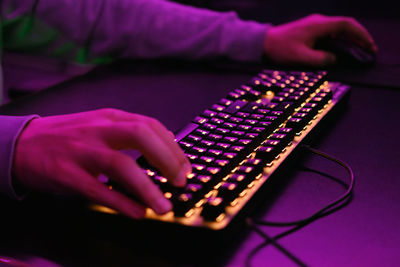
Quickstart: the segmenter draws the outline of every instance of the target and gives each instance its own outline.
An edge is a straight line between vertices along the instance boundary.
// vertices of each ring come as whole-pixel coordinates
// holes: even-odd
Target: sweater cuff
[[[230,58],[240,61],[253,62],[262,62],[262,58],[264,51],[264,45],[268,34],[268,30],[272,27],[272,24],[262,23],[257,22],[253,21],[244,21],[240,19],[235,19],[225,30],[222,40],[229,40],[229,44],[226,48],[227,53]]]
[[[4,116],[0,115],[1,134],[0,139],[0,148],[1,146],[0,155],[0,194],[5,195],[9,197],[14,199],[21,200],[24,198],[24,194],[20,194],[16,192],[15,188],[12,181],[12,172],[13,162],[15,150],[15,146],[18,138],[22,131],[29,122],[33,119],[39,117],[38,115],[20,116]]]

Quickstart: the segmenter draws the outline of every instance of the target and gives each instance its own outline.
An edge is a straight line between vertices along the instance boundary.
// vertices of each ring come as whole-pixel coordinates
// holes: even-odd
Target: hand
[[[280,64],[291,65],[307,65],[317,67],[330,65],[336,63],[336,56],[330,52],[314,49],[315,43],[322,38],[329,37],[337,38],[340,37],[356,43],[362,47],[376,54],[377,48],[371,36],[365,28],[353,18],[347,17],[332,17],[316,14],[294,21],[273,27],[269,31],[265,42],[264,49],[265,56],[275,62]]]
[[[150,163],[159,169],[166,178],[175,186],[184,186],[186,182],[186,174],[191,171],[191,164],[174,140],[173,134],[166,129],[159,121],[151,118],[114,109],[103,109],[99,110],[66,115],[45,117],[32,120],[21,134],[17,142],[13,168],[14,177],[18,183],[27,188],[40,191],[49,192],[80,194],[91,201],[110,207],[125,215],[135,218],[144,216],[144,205],[149,206],[157,213],[161,214],[170,210],[172,206],[155,184],[144,173],[132,158],[118,151],[124,149],[137,149],[145,156]],[[142,205],[122,193],[108,189],[106,185],[99,182],[97,178],[100,174],[104,174],[121,185],[129,192],[135,195],[143,203]]]

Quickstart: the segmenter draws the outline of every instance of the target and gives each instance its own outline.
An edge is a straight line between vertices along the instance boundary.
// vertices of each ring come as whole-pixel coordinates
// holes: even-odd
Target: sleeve
[[[18,117],[10,116],[4,116],[0,115],[0,148],[1,146],[0,155],[0,194],[8,196],[17,199],[21,199],[22,195],[18,194],[13,186],[12,179],[12,168],[13,160],[17,138],[28,122],[37,117],[37,115],[23,116]]]
[[[13,35],[17,38],[29,37],[34,44],[29,46],[29,42],[10,43],[9,47],[17,47],[24,43],[26,47],[41,49],[39,39],[46,43],[45,53],[52,55],[74,51],[76,59],[89,60],[99,56],[107,55],[112,58],[143,58],[176,57],[191,59],[225,57],[240,61],[261,61],[264,41],[270,25],[240,19],[235,12],[217,12],[201,8],[197,8],[163,0],[39,0],[3,0],[7,2],[14,2],[16,9],[5,14],[11,25],[14,21],[14,30],[17,16],[23,14],[31,14],[23,26],[19,26],[19,33]]]

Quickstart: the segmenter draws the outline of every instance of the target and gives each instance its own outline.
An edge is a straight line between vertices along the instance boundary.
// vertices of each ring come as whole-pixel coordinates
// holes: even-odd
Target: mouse
[[[316,49],[324,50],[329,51],[335,54],[337,58],[337,65],[341,66],[352,67],[366,67],[366,68],[374,66],[376,62],[376,54],[367,50],[363,48],[359,45],[352,41],[343,39],[335,38],[326,38],[317,42],[315,46]]]

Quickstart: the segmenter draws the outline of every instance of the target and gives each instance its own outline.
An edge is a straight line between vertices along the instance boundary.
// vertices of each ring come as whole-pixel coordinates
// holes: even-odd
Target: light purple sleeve
[[[14,189],[12,182],[12,167],[15,148],[16,143],[17,139],[21,132],[30,120],[39,116],[34,115],[17,117],[11,116],[4,116],[0,115],[0,181],[0,195],[6,195],[12,198],[19,199],[23,196],[17,194],[17,193]]]
[[[190,59],[209,58],[222,56],[241,61],[260,61],[262,57],[263,47],[269,25],[251,21],[242,21],[235,12],[218,12],[162,0],[39,0],[36,9],[35,16],[59,31],[66,37],[75,43],[83,45],[91,38],[90,52],[95,56],[107,54],[117,57],[140,58],[177,57]],[[30,12],[34,0],[11,0],[19,3],[19,7],[16,13]]]
[[[60,32],[68,39],[78,44],[85,45],[91,37],[90,52],[93,56],[102,55],[111,55],[122,58],[143,58],[176,57],[191,59],[226,57],[241,61],[260,61],[262,57],[263,47],[269,25],[250,21],[243,21],[233,12],[217,12],[183,5],[162,0],[39,0],[36,9],[35,16]],[[23,128],[35,116],[17,117],[0,116],[0,193],[16,198],[17,196],[11,182],[11,173],[12,161],[16,139]],[[18,7],[11,15],[28,14],[32,11],[35,0],[3,0]]]

